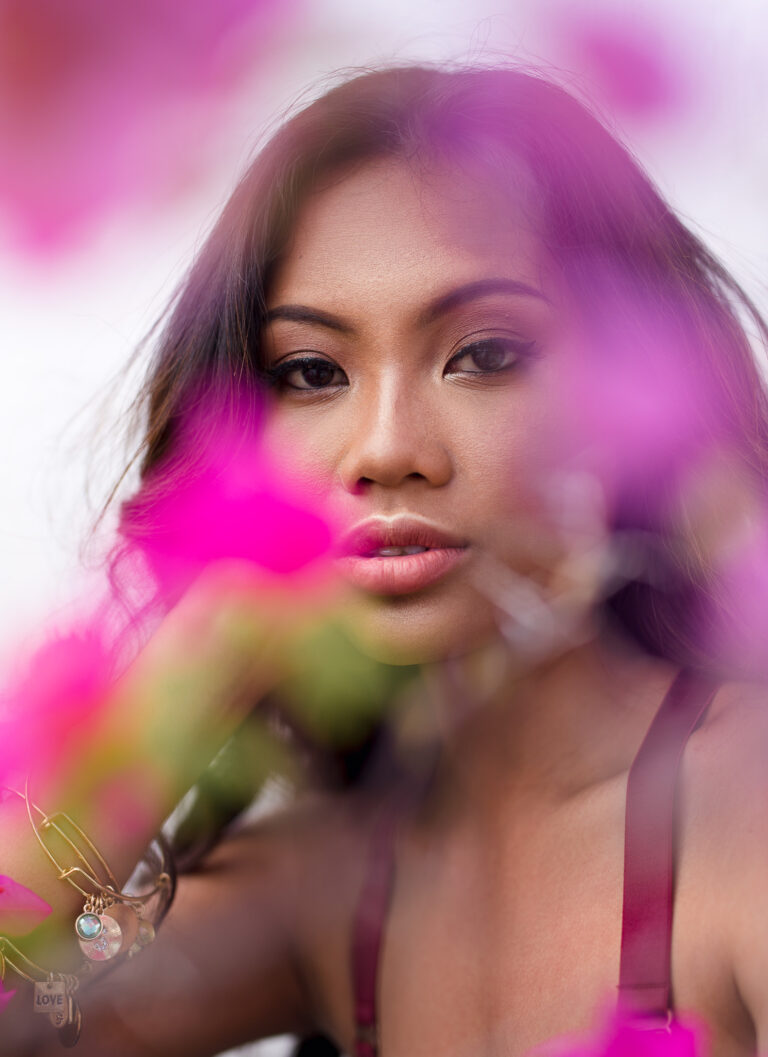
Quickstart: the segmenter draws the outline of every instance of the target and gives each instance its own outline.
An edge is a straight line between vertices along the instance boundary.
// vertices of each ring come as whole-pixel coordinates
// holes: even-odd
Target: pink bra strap
[[[619,990],[621,1004],[640,1016],[667,1018],[672,1007],[670,965],[675,873],[675,853],[678,817],[678,774],[683,751],[690,735],[701,721],[717,690],[717,683],[691,671],[683,671],[678,674],[654,718],[629,772],[626,801],[623,910]]]
[[[395,838],[398,822],[404,811],[403,800],[396,798],[384,805],[377,819],[371,838],[367,871],[353,924],[352,963],[356,1032],[354,1057],[378,1057],[377,1022],[377,982],[381,943],[394,883]]]

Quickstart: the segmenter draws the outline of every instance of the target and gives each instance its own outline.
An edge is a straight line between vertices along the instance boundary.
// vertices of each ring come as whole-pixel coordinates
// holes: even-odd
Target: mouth
[[[337,563],[338,571],[352,585],[372,594],[385,595],[401,595],[415,592],[440,581],[465,558],[469,545],[467,541],[419,518],[400,517],[395,519],[371,519],[357,526],[343,538]]]

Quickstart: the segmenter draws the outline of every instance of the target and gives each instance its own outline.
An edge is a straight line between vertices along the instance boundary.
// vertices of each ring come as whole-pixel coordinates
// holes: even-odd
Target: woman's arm
[[[76,1052],[82,1057],[148,1057],[192,1057],[209,1054],[255,1039],[288,1032],[304,1033],[313,1030],[310,1001],[302,971],[294,929],[296,909],[291,907],[295,886],[296,854],[291,827],[267,824],[225,840],[211,854],[201,870],[180,880],[176,901],[154,944],[81,992],[79,999],[83,1012],[83,1030]],[[13,1035],[0,1034],[0,1055],[61,1053],[59,1042],[47,1023],[35,1033],[34,1017],[15,1022]],[[303,894],[305,902],[313,900],[313,889],[309,872]]]

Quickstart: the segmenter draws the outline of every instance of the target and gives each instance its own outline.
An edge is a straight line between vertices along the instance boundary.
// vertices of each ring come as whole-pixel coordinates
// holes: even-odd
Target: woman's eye
[[[342,370],[330,361],[319,357],[303,357],[284,361],[266,370],[267,379],[272,386],[281,389],[290,389],[306,391],[313,391],[333,388],[347,384],[346,376]]]
[[[536,342],[502,337],[489,337],[474,341],[462,347],[460,351],[452,357],[445,369],[446,374],[456,373],[473,374],[492,374],[512,369],[528,358],[535,349]]]

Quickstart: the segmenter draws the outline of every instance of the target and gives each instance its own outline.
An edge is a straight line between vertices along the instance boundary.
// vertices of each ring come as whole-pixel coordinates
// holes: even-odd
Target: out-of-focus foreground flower
[[[258,66],[283,21],[293,15],[296,0],[255,0],[66,0],[0,0],[0,220],[6,239],[35,255],[57,252],[81,241],[95,224],[123,205],[163,198],[211,165],[223,105],[244,76]]]
[[[561,1047],[556,1044],[546,1051],[549,1057],[707,1057],[708,1049],[705,1033],[700,1027],[692,1027],[673,1020],[665,1027],[648,1024],[618,1016],[608,1019],[603,1028],[594,1038],[577,1042],[565,1042]]]

